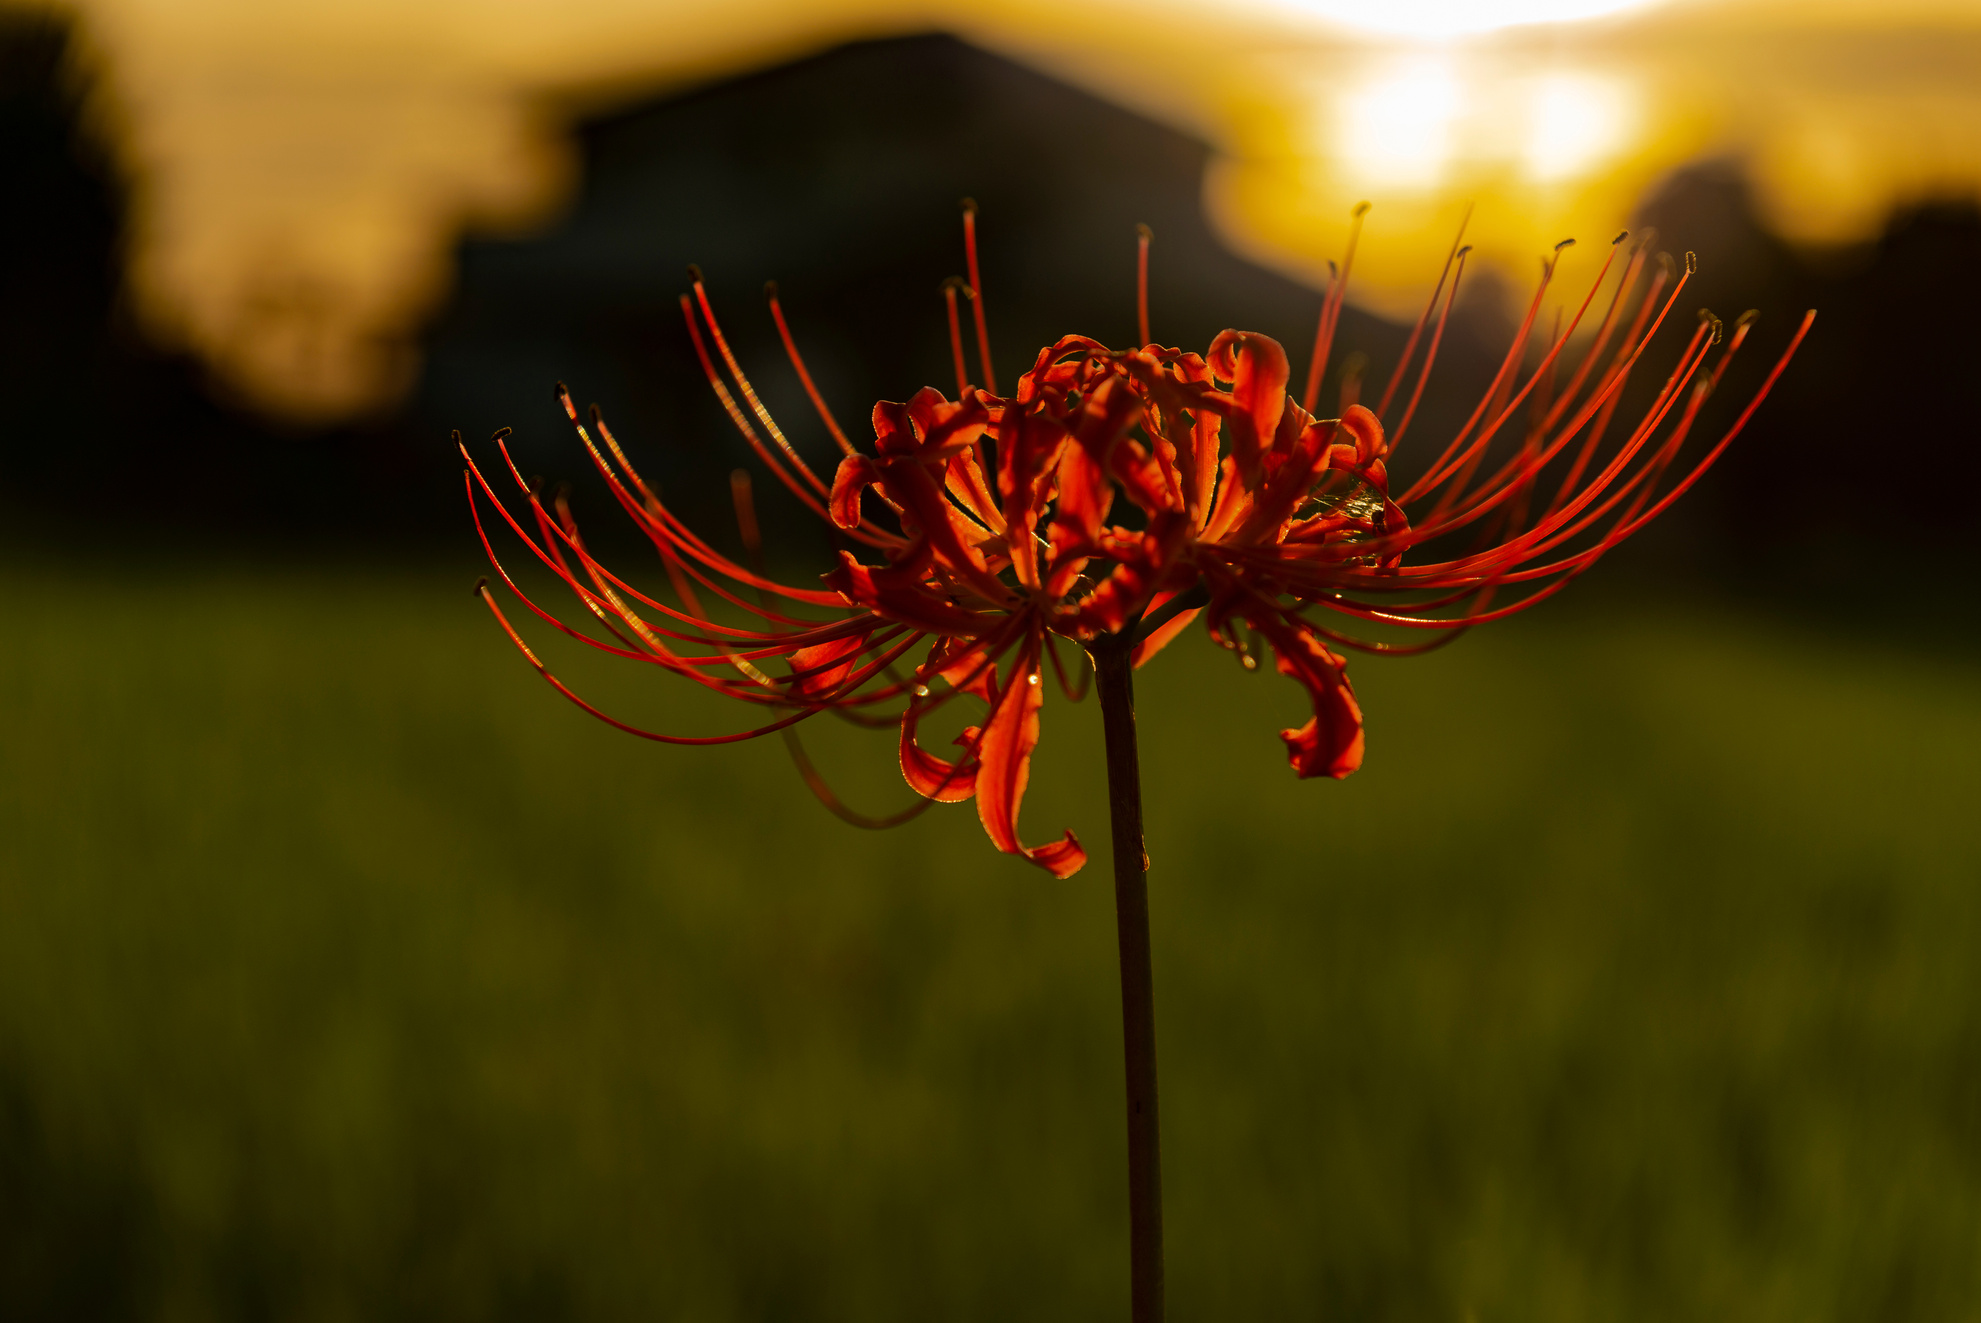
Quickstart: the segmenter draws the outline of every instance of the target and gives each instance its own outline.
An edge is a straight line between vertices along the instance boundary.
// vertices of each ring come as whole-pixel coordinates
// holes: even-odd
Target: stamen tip
[[[1688,275],[1695,274],[1697,270],[1697,257],[1696,253],[1688,250],[1685,255],[1685,270]]]
[[[1153,232],[1150,226],[1145,223],[1137,223],[1135,228],[1139,239],[1144,242],[1152,241],[1153,236]]]
[[[1351,210],[1351,217],[1359,220],[1368,213],[1372,205],[1370,201],[1364,200],[1357,203]]]
[[[775,303],[779,297],[779,288],[776,280],[770,280],[765,282],[763,289],[766,300]]]
[[[693,283],[697,285],[704,283],[703,273],[698,264],[690,263],[686,269]]]
[[[1760,310],[1751,308],[1741,314],[1735,324],[1737,328],[1744,327],[1756,321],[1760,315]]]
[[[508,426],[504,426],[497,429],[491,436],[491,442],[498,443],[504,440],[513,434],[512,428]]]
[[[973,216],[977,214],[979,209],[978,204],[974,198],[966,196],[960,200],[960,207],[965,214]]]
[[[1624,242],[1629,236],[1630,232],[1626,229],[1619,232],[1612,241],[1612,246],[1618,245]]]
[[[471,589],[471,596],[479,597],[485,594],[487,589],[488,579],[486,575],[478,577]]]
[[[1577,241],[1572,237],[1559,241],[1554,247],[1554,252],[1558,254],[1567,248],[1573,246]]]

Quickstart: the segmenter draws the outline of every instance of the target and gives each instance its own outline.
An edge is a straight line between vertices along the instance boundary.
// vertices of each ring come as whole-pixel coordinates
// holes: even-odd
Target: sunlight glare
[[[1285,8],[1354,29],[1395,36],[1435,39],[1480,33],[1519,25],[1565,22],[1608,16],[1646,7],[1660,0],[1388,0],[1372,5],[1363,0],[1279,0]]]
[[[1552,73],[1537,80],[1529,98],[1529,130],[1522,164],[1529,178],[1544,184],[1577,177],[1627,144],[1632,118],[1624,90],[1616,81],[1585,74]]]
[[[1360,184],[1428,188],[1439,183],[1453,151],[1454,128],[1465,98],[1454,60],[1442,54],[1423,53],[1402,58],[1383,67],[1370,79],[1342,97],[1337,124],[1337,152],[1344,167]]]

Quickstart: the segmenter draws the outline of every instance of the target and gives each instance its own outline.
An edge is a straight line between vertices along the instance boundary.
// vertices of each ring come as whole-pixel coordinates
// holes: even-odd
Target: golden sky
[[[105,94],[100,107],[139,191],[132,273],[140,312],[157,335],[200,352],[241,397],[273,413],[323,422],[386,406],[411,379],[407,334],[448,289],[448,256],[461,229],[514,230],[552,221],[570,186],[571,161],[549,105],[609,104],[866,36],[944,28],[1202,136],[1219,150],[1205,205],[1233,246],[1272,267],[1317,282],[1357,199],[1376,203],[1357,272],[1362,299],[1394,311],[1412,304],[1467,201],[1481,256],[1522,273],[1560,237],[1607,240],[1658,177],[1702,154],[1736,154],[1749,162],[1770,220],[1794,239],[1827,244],[1867,236],[1896,201],[1981,192],[1981,0],[1231,0],[1217,5],[1160,0],[650,0],[39,0],[79,16]]]

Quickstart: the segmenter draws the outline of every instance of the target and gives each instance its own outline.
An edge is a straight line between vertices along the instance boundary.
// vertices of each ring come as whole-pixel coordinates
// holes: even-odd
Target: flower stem
[[[1132,634],[1128,632],[1099,640],[1090,648],[1096,667],[1096,686],[1103,719],[1109,793],[1122,1003],[1127,1109],[1131,1251],[1131,1316],[1134,1323],[1160,1323],[1164,1315],[1164,1272],[1156,1058],[1147,871],[1132,683]]]

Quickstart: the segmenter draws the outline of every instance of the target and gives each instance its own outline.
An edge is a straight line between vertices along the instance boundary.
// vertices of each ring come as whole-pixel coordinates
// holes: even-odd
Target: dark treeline
[[[583,186],[567,217],[536,239],[463,242],[456,294],[424,334],[425,370],[410,400],[385,418],[319,433],[275,427],[221,404],[194,362],[150,347],[134,328],[121,288],[128,191],[79,115],[85,94],[59,23],[15,16],[0,27],[0,148],[17,195],[37,204],[6,209],[0,327],[7,417],[0,438],[0,494],[21,536],[79,543],[166,539],[210,546],[445,545],[465,532],[453,428],[483,450],[494,427],[515,427],[519,463],[548,480],[575,479],[586,515],[608,513],[550,399],[555,379],[601,406],[674,503],[711,529],[728,526],[726,470],[747,458],[701,378],[676,305],[690,260],[706,270],[720,316],[799,446],[827,468],[835,456],[783,363],[759,290],[774,276],[815,372],[850,432],[863,433],[870,402],[951,381],[938,282],[963,270],[956,200],[971,193],[984,203],[984,278],[999,372],[1007,386],[1038,346],[1069,330],[1120,343],[1133,335],[1133,225],[1154,226],[1153,329],[1160,340],[1200,348],[1225,324],[1266,330],[1304,360],[1317,299],[1313,291],[1236,258],[1212,234],[1199,204],[1206,145],[942,35],[869,42],[578,123]],[[1766,312],[1747,371],[1752,382],[1805,306],[1824,310],[1804,356],[1725,464],[1630,561],[1642,571],[1801,587],[1891,575],[1895,557],[1943,568],[1972,560],[1977,522],[1970,500],[1981,452],[1981,330],[1963,312],[1981,286],[1981,216],[1969,202],[1926,205],[1898,214],[1877,241],[1846,253],[1800,254],[1761,227],[1735,164],[1709,164],[1671,178],[1643,207],[1663,246],[1701,254],[1696,301],[1730,317],[1751,306]],[[1464,314],[1440,368],[1429,425],[1463,415],[1489,371],[1504,308],[1484,297]],[[1335,370],[1359,347],[1380,381],[1401,342],[1400,328],[1351,314]],[[825,538],[788,500],[765,493],[766,521],[814,553]],[[589,520],[607,542],[623,535],[614,516]],[[1731,416],[1739,373],[1717,410]]]
[[[0,213],[0,461],[0,505],[12,526],[7,541],[48,540],[64,546],[170,540],[221,548],[298,529],[414,532],[432,516],[431,498],[397,484],[419,465],[403,425],[301,437],[269,426],[220,403],[194,360],[148,344],[133,320],[122,275],[130,222],[130,189],[83,115],[90,88],[67,27],[47,16],[0,14],[0,163],[11,201]]]

